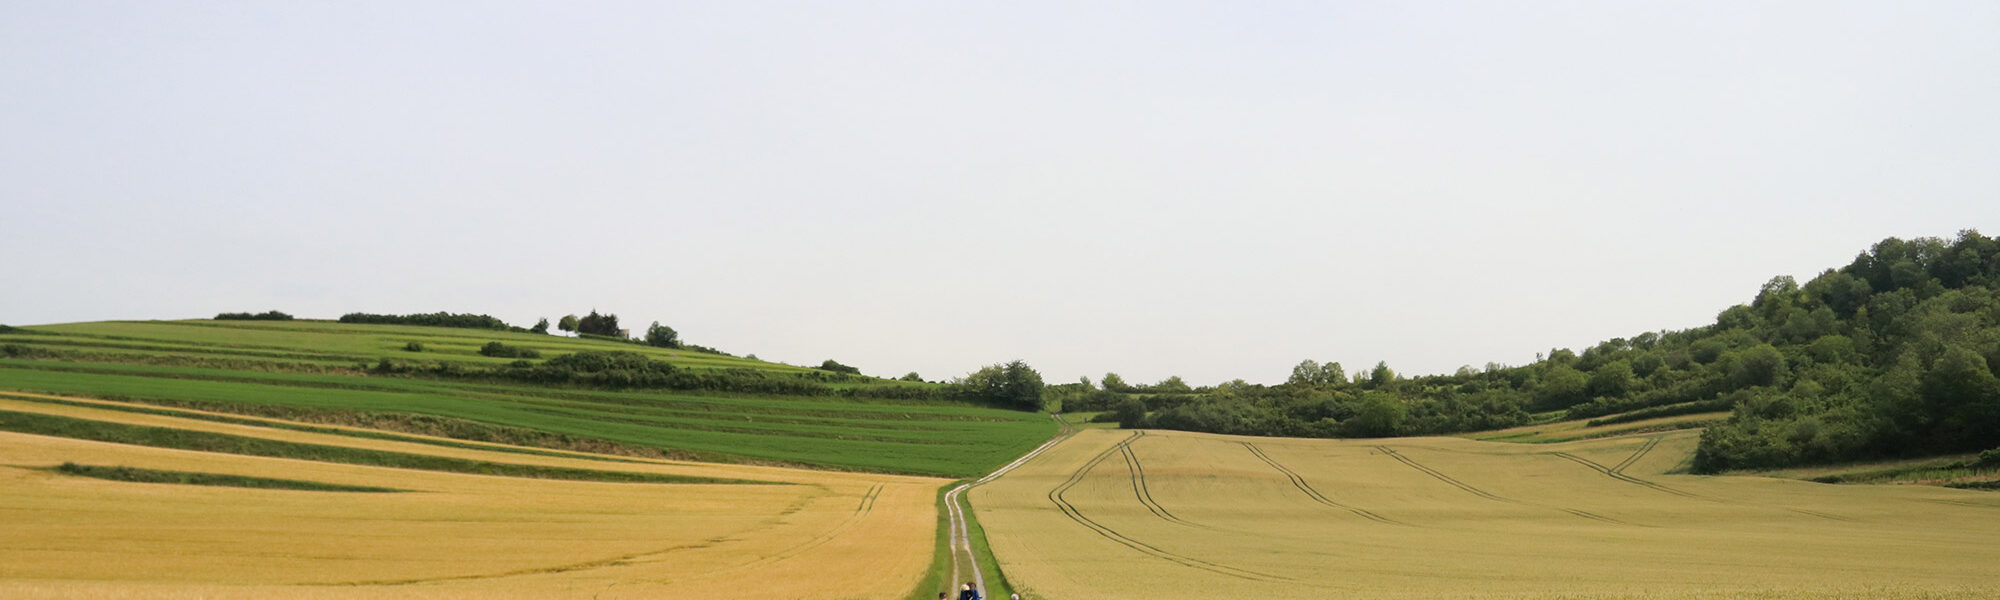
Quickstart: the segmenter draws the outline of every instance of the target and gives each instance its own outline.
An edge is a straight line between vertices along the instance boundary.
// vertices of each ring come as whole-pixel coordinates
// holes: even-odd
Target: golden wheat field
[[[1688,459],[1698,435],[1693,431],[1533,446],[1434,437],[1344,441],[1253,438],[1176,432],[1087,430],[971,495],[997,559],[1024,597],[1068,600],[1144,598],[2000,598],[2000,494],[1913,486],[1838,486],[1769,478],[1667,474]]]
[[[530,597],[664,598],[883,598],[907,595],[929,568],[936,520],[935,493],[943,481],[910,477],[664,461],[613,462],[509,453],[255,427],[0,399],[0,409],[498,462],[758,480],[782,485],[615,483],[498,477],[186,451],[0,432],[0,598],[79,597],[215,598]],[[40,468],[67,462],[277,478],[412,490],[404,493],[317,492],[110,481],[60,475]]]

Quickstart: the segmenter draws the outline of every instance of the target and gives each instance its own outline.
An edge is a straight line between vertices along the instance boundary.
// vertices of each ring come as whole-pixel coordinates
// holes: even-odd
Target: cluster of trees
[[[832,359],[828,359],[816,368],[823,371],[848,374],[859,375],[860,371],[858,368],[840,363]]]
[[[1303,437],[1366,437],[1427,434],[1499,428],[1527,423],[1529,396],[1511,385],[1512,380],[1466,371],[1451,376],[1402,378],[1385,364],[1379,364],[1365,377],[1349,380],[1341,363],[1307,360],[1294,369],[1294,377],[1283,384],[1272,386],[1236,381],[1190,389],[1177,376],[1149,386],[1125,385],[1116,373],[1106,375],[1100,388],[1086,380],[1052,389],[1071,410],[1106,411],[1098,420],[1120,422],[1122,426],[1172,429],[1247,435],[1273,435]]]
[[[607,336],[621,336],[621,330],[618,316],[614,314],[600,314],[593,309],[585,316],[580,318],[574,315],[567,315],[560,320],[558,326],[560,330],[584,334]]]
[[[457,314],[441,311],[436,313],[400,315],[374,314],[357,312],[345,314],[338,319],[340,323],[407,325],[517,331],[526,331],[519,328],[513,327],[494,317],[482,314]]]
[[[1827,271],[1802,286],[1783,276],[1766,284],[1753,303],[1724,310],[1716,326],[1718,338],[1759,340],[1779,351],[1767,384],[1738,397],[1731,420],[1705,431],[1695,459],[1697,470],[1768,467],[1804,463],[1975,451],[2000,445],[2000,306],[2000,241],[1968,230],[1951,242],[1934,238],[1884,240],[1843,268]]]
[[[294,316],[275,310],[271,310],[263,313],[238,312],[234,313],[219,313],[213,320],[251,320],[284,321],[293,320]]]
[[[1827,270],[1802,286],[1790,277],[1775,277],[1750,303],[1723,310],[1711,326],[1607,340],[1580,353],[1558,348],[1526,366],[1465,367],[1450,375],[1402,377],[1384,364],[1350,378],[1339,363],[1301,362],[1284,385],[1266,386],[1235,382],[1189,390],[1176,377],[1151,386],[1131,386],[1109,373],[1097,387],[1087,381],[1056,387],[1072,409],[1112,411],[1103,416],[1133,426],[1258,435],[1329,436],[1414,435],[1499,428],[1528,423],[1532,414],[1623,420],[1731,409],[1732,417],[1704,432],[1694,466],[1701,471],[1972,451],[2000,444],[2000,241],[1967,230],[1954,239],[1883,240],[1843,268]]]
[[[1039,373],[1022,361],[1016,360],[1005,364],[998,364],[985,367],[953,383],[958,392],[967,401],[994,406],[1044,412],[1061,412],[1060,396],[1049,396],[1044,394],[1044,381]]]

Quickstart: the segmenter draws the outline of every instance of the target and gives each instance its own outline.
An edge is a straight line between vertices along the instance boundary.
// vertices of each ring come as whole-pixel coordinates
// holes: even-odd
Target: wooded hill
[[[1176,378],[1151,386],[1132,386],[1109,374],[1101,387],[1086,383],[1051,387],[1072,410],[1102,410],[1129,426],[1240,434],[1324,437],[1414,435],[1501,428],[1547,419],[1598,417],[1614,420],[1733,410],[1726,421],[1707,428],[1694,467],[1703,471],[1974,451],[2000,445],[2000,290],[2000,241],[1967,229],[1956,238],[1884,239],[1843,267],[1826,271],[1802,285],[1787,275],[1771,279],[1749,303],[1723,309],[1713,325],[1686,330],[1651,332],[1604,341],[1579,353],[1557,348],[1528,366],[1466,367],[1451,375],[1401,377],[1383,363],[1350,379],[1341,364],[1304,361],[1286,384],[1267,386],[1237,382],[1191,389]]]

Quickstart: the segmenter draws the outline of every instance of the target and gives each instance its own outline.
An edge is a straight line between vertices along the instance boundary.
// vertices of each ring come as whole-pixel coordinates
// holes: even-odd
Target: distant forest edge
[[[1602,422],[1727,410],[1732,415],[1704,431],[1693,466],[1699,472],[1979,451],[2000,443],[2000,241],[1966,229],[1954,240],[1885,238],[1845,267],[1825,271],[1802,286],[1788,275],[1770,279],[1750,303],[1723,309],[1713,325],[1688,330],[1651,332],[1602,342],[1579,353],[1557,348],[1528,366],[1465,367],[1450,375],[1400,377],[1384,363],[1350,377],[1340,363],[1302,362],[1286,383],[1270,386],[1233,382],[1192,389],[1176,377],[1150,386],[1129,385],[1112,373],[1101,381],[1049,386],[1071,410],[1108,411],[1099,417],[1125,426],[1237,434],[1318,437],[1424,435],[1512,427],[1543,419],[1605,417]]]

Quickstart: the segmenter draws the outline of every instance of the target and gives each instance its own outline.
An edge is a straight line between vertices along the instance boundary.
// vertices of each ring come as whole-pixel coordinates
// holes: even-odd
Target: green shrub
[[[425,349],[424,345],[420,342],[411,341],[404,346],[404,350],[410,352],[423,352]]]
[[[506,358],[520,358],[531,359],[540,357],[540,353],[536,350],[523,347],[506,345],[500,342],[494,341],[482,346],[479,352],[483,356]]]

